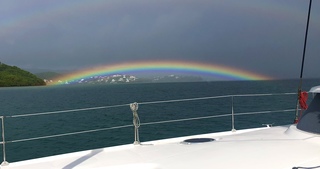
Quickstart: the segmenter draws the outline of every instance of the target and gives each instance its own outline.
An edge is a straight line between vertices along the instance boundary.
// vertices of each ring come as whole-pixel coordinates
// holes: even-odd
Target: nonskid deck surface
[[[297,129],[295,125],[287,126],[271,127],[241,130],[234,132],[223,132],[183,137],[148,142],[144,142],[139,145],[126,145],[86,151],[66,154],[30,160],[12,163],[7,166],[0,168],[20,169],[24,168],[41,169],[82,169],[86,168],[95,169],[116,169],[129,168],[152,169],[173,169],[182,168],[187,169],[202,168],[241,168],[280,169],[297,167],[301,166],[306,167],[314,167],[320,165],[320,139],[317,135],[304,132]],[[196,138],[208,138],[215,139],[208,142],[200,143],[182,143],[187,139],[194,139]]]

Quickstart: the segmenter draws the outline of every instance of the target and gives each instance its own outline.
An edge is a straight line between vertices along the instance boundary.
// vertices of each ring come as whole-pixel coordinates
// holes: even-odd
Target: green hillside
[[[21,86],[37,86],[46,85],[44,81],[31,73],[27,71],[21,69],[15,66],[11,66],[4,64],[0,62],[0,87],[4,87]]]

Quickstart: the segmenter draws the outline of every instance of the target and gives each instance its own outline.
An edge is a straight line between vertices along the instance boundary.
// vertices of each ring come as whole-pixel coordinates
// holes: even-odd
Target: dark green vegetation
[[[44,81],[33,74],[27,71],[21,69],[15,66],[11,66],[4,64],[0,62],[0,87],[4,87],[23,86],[39,86],[46,85]]]

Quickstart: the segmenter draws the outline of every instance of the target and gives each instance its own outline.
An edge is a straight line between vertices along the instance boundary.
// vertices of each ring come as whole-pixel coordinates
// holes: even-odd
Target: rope
[[[135,102],[135,103],[130,104],[130,107],[133,113],[133,123],[136,128],[139,128],[140,126],[140,120],[137,112],[138,108],[138,103]]]
[[[139,137],[139,133],[138,129],[140,126],[140,120],[137,112],[138,108],[138,103],[136,102],[133,103],[132,104],[131,102],[130,107],[133,113],[133,124],[135,128],[134,127],[135,138],[134,145],[140,145]]]

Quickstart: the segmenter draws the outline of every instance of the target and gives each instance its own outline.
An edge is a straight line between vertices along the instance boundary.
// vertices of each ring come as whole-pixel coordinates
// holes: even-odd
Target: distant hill
[[[4,87],[21,86],[39,86],[46,85],[44,81],[40,78],[39,78],[35,75],[27,71],[21,69],[15,66],[11,66],[4,64],[0,62],[0,87]]]
[[[61,73],[51,72],[44,72],[40,73],[35,73],[36,76],[42,79],[54,79],[60,76],[62,76],[62,74]]]

